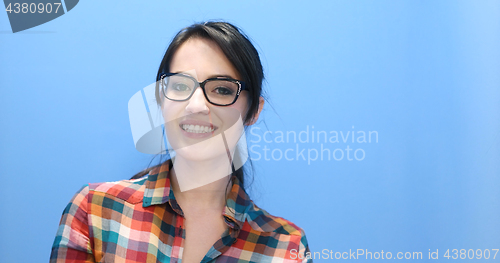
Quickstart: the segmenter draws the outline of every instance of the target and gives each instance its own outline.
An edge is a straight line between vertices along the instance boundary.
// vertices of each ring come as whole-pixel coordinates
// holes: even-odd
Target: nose
[[[188,101],[188,103],[186,107],[186,111],[190,113],[200,113],[207,114],[209,113],[208,102],[205,97],[201,88],[202,87],[198,87]]]

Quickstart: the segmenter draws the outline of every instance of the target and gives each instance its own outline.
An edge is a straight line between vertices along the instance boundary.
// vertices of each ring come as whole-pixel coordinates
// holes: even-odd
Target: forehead
[[[218,45],[214,42],[210,40],[198,38],[191,38],[182,44],[174,54],[170,64],[170,72],[175,73],[182,72],[194,74],[198,81],[202,81],[208,78],[216,76],[230,76],[238,80],[240,76],[237,71]]]

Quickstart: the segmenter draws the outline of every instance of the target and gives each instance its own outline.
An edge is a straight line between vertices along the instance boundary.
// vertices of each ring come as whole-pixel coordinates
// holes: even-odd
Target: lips
[[[186,124],[182,125],[181,126],[181,127],[184,131],[192,133],[210,133],[214,131],[214,128],[213,128],[209,126],[191,125]]]
[[[210,123],[204,121],[196,120],[184,120],[179,123],[179,126],[186,134],[191,135],[195,135],[195,137],[206,135],[212,135],[214,131],[218,129],[218,127]]]

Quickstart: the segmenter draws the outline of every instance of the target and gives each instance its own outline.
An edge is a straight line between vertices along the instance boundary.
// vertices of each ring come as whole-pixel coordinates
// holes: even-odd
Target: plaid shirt
[[[75,195],[64,211],[52,249],[51,262],[181,262],[185,235],[183,213],[173,194],[168,176],[169,161],[161,166],[151,171],[148,176],[139,179],[86,185]],[[256,206],[242,188],[238,179],[233,175],[233,185],[228,197],[225,209],[222,213],[228,228],[218,241],[207,252],[202,262],[313,262],[304,255],[310,250],[303,230],[285,219],[273,216]]]

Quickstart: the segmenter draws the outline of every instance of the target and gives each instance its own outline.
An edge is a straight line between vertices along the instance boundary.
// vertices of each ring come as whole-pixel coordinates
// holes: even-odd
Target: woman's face
[[[247,114],[248,96],[247,91],[242,91],[235,103],[229,106],[214,106],[206,100],[202,89],[198,87],[190,99],[186,101],[174,101],[164,98],[162,105],[162,110],[166,125],[167,137],[176,154],[192,160],[206,160],[220,156],[227,156],[227,146],[232,152],[244,128],[241,119]],[[210,78],[223,77],[241,80],[239,74],[218,46],[212,41],[199,38],[193,38],[182,44],[173,56],[170,66],[170,73],[181,73],[189,75],[201,82]],[[226,138],[222,138],[221,133]]]

